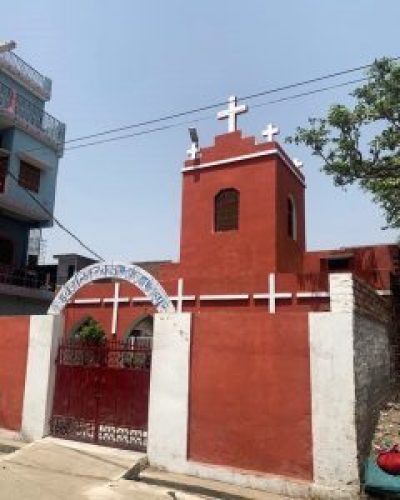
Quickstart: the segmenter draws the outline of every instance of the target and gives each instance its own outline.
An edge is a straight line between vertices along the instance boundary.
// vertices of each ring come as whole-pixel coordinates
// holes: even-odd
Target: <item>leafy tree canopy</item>
[[[309,118],[309,127],[298,127],[294,136],[286,138],[289,143],[303,144],[311,148],[313,154],[323,159],[322,171],[333,177],[335,185],[344,186],[356,183],[364,190],[372,194],[374,201],[380,205],[386,215],[387,227],[400,228],[400,65],[392,59],[383,58],[374,62],[368,70],[366,83],[355,89],[350,95],[356,100],[353,108],[340,104],[331,105],[326,118]]]
[[[83,342],[93,344],[97,344],[102,343],[106,340],[106,336],[104,331],[101,325],[91,317],[82,324],[80,328],[76,331],[74,335],[74,339]]]

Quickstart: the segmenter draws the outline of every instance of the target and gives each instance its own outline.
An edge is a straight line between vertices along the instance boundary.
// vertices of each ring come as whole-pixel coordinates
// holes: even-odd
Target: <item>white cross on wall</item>
[[[183,290],[184,285],[184,281],[182,277],[178,279],[177,288],[177,295],[175,296],[170,297],[170,299],[177,302],[177,311],[178,313],[182,312],[183,304],[184,301],[189,301],[191,302],[196,300],[196,296],[194,295],[184,295]]]
[[[187,153],[190,159],[194,160],[197,156],[197,154],[199,151],[199,147],[197,143],[192,141],[191,146],[187,151]]]
[[[276,292],[276,277],[275,273],[270,273],[268,277],[268,293],[264,294],[254,294],[254,299],[268,299],[269,307],[269,312],[274,315],[276,311],[276,299],[292,299],[292,292]]]
[[[230,96],[228,103],[228,110],[223,110],[217,113],[217,119],[228,119],[228,132],[233,132],[237,130],[237,115],[244,113],[248,111],[248,105],[237,105],[237,96]]]
[[[113,305],[112,321],[111,332],[114,336],[117,330],[118,314],[119,303],[129,303],[130,300],[129,297],[119,297],[120,287],[120,283],[115,281],[114,292],[114,298],[104,298],[104,303],[112,303]]]
[[[267,142],[272,142],[274,139],[274,135],[280,134],[279,133],[279,129],[278,127],[274,127],[271,123],[269,123],[266,129],[262,131],[262,135],[267,138]]]

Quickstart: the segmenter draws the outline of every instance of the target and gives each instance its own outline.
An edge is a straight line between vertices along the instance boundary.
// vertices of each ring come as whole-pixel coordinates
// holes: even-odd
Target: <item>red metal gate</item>
[[[51,419],[51,434],[58,437],[88,442],[115,447],[144,451],[147,443],[148,404],[149,394],[151,355],[151,338],[142,338],[138,337],[125,342],[107,342],[100,345],[86,344],[74,341],[62,344],[59,348],[52,418]]]

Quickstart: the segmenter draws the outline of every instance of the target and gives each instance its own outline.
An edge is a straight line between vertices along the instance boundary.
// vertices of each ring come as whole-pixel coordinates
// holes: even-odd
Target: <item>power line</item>
[[[99,254],[94,251],[87,245],[77,236],[62,223],[39,201],[28,189],[20,185],[16,176],[8,169],[7,174],[15,181],[17,185],[25,191],[28,195],[48,216],[65,232],[70,236],[91,254],[101,261],[105,261]]]
[[[66,151],[74,150],[122,140],[158,132],[207,120],[216,118],[213,115],[208,115],[176,123],[169,124],[128,134],[121,135],[113,137],[67,147]],[[300,93],[289,96],[285,96],[277,99],[251,105],[253,109],[296,99],[338,88],[365,81],[368,78],[360,78],[349,81]]]
[[[212,109],[226,104],[226,100],[212,104],[152,119],[102,131],[96,133],[80,136],[65,141],[64,144],[82,141],[110,134],[140,127],[174,119]],[[238,98],[243,101],[251,100],[263,96],[287,90],[341,76],[370,68],[373,63],[335,72],[325,75],[266,90],[240,97]],[[43,149],[43,147],[28,149],[24,152],[31,152]],[[398,57],[388,58],[392,61],[400,60],[400,56]],[[158,128],[154,131],[164,130],[165,128]],[[137,134],[127,136],[123,138],[133,137]],[[77,149],[72,147],[65,150]],[[95,143],[89,143],[88,145],[95,145]],[[358,80],[361,81],[366,80],[367,78]],[[110,139],[108,142],[112,142]],[[100,144],[103,142],[97,142]],[[347,85],[348,83],[343,84]]]
[[[164,116],[157,118],[131,124],[112,129],[109,129],[96,133],[78,137],[65,141],[65,144],[93,138],[134,128],[136,128],[189,115],[226,105],[226,101],[221,101],[216,103]],[[290,84],[265,90],[237,98],[242,101],[252,100],[252,99],[271,94],[322,81],[366,69],[372,66],[372,64],[368,64],[340,71]],[[400,59],[400,57],[391,58],[391,60]]]

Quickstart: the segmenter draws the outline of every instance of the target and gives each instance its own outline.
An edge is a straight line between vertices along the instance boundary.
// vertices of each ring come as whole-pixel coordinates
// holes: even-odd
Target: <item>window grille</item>
[[[237,230],[239,227],[239,200],[240,196],[238,190],[231,188],[229,189],[225,189],[219,192],[215,197],[214,218],[214,226],[216,232],[222,231]]]
[[[41,172],[40,169],[22,160],[20,162],[20,168],[19,177],[18,181],[19,185],[31,191],[38,193],[40,185],[40,176]]]
[[[12,265],[13,261],[14,251],[14,246],[12,241],[8,239],[1,237],[0,238],[0,264]]]
[[[287,202],[287,217],[288,215],[287,224],[288,235],[291,239],[296,240],[297,238],[297,222],[296,217],[297,217],[295,204],[293,198],[289,195]]]
[[[5,184],[7,171],[8,165],[8,157],[6,156],[0,156],[0,193],[4,192],[5,188]]]

